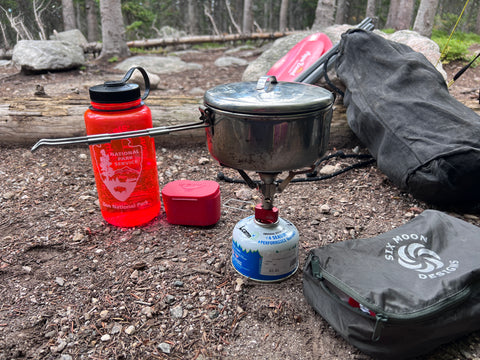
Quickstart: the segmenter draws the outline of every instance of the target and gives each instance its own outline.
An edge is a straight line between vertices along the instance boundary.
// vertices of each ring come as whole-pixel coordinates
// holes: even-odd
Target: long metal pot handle
[[[116,133],[108,133],[66,138],[48,139],[40,139],[31,149],[32,152],[43,146],[56,146],[76,144],[86,144],[91,145],[105,143],[115,140],[128,138],[132,138],[144,136],[148,136],[152,137],[171,133],[172,132],[210,127],[212,125],[210,116],[205,114],[207,110],[200,109],[202,115],[200,116],[201,122],[189,123],[180,125],[157,127],[144,129],[124,132]]]

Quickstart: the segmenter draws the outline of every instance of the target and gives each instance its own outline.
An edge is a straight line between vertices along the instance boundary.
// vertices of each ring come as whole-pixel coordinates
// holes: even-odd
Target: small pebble
[[[325,214],[329,214],[331,210],[329,205],[325,204],[324,204],[322,205],[321,205],[320,209],[321,213]]]
[[[108,334],[104,334],[103,336],[102,334],[101,340],[102,342],[106,342],[111,340],[111,336]]]
[[[235,292],[240,292],[242,290],[242,286],[243,286],[245,282],[243,278],[237,278],[236,281]]]
[[[56,335],[56,331],[55,330],[51,330],[53,331],[50,331],[46,333],[45,333],[44,337],[45,335],[45,338],[52,338]]]
[[[209,318],[212,320],[216,319],[219,315],[220,314],[218,310],[213,310],[209,312]]]
[[[16,195],[12,192],[7,192],[3,194],[3,199],[8,200],[14,197]]]
[[[111,332],[110,330],[110,334],[114,335],[120,333],[122,329],[122,325],[117,323],[115,323],[112,327]]]
[[[171,345],[167,343],[163,342],[159,344],[158,347],[163,353],[169,354],[171,350]]]
[[[177,318],[178,319],[183,317],[183,308],[179,305],[170,310],[170,313],[173,318]]]
[[[76,232],[73,237],[73,241],[75,241],[75,242],[83,240],[84,236],[85,235],[80,232]]]
[[[320,169],[319,173],[322,175],[330,175],[336,172],[337,170],[337,168],[335,166],[331,165],[326,165]]]
[[[130,276],[131,279],[138,279],[139,275],[139,274],[138,270],[134,270]]]
[[[208,158],[204,157],[203,157],[199,159],[198,162],[200,165],[204,165],[210,162],[210,160]]]
[[[171,295],[166,295],[165,298],[165,303],[170,304],[174,303],[175,301],[175,296]]]
[[[141,313],[144,315],[148,318],[152,318],[153,314],[153,308],[149,306],[145,306],[147,307],[142,308]]]
[[[135,326],[133,325],[128,326],[125,330],[125,333],[128,335],[130,335],[134,333],[135,331]]]
[[[104,310],[100,312],[100,318],[104,320],[108,318],[109,312],[108,310]]]
[[[242,189],[235,191],[235,195],[237,199],[245,201],[247,201],[252,199],[252,192],[251,190],[246,188],[242,188]]]

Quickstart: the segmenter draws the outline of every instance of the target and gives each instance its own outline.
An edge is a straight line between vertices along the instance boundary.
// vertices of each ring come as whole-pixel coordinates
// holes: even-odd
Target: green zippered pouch
[[[417,356],[430,351],[440,345],[470,332],[480,329],[480,228],[438,211],[427,210],[406,224],[388,232],[372,238],[345,241],[314,249],[309,253],[304,270],[303,289],[307,301],[332,327],[350,343],[369,355],[382,358],[401,359]]]

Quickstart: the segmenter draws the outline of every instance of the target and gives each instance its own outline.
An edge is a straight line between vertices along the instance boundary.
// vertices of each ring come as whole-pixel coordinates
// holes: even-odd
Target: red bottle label
[[[126,201],[135,189],[142,173],[143,148],[142,145],[132,145],[133,139],[125,139],[102,145],[93,145],[92,149],[94,161],[99,177],[114,198],[120,201]]]

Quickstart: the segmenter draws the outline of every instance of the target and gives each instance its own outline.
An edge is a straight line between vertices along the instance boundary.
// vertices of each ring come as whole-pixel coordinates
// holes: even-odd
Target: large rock
[[[83,50],[79,45],[71,44],[62,41],[44,40],[20,40],[15,46],[13,52],[12,59],[14,63],[21,66],[22,70],[33,71],[49,71],[66,70],[79,67],[85,64],[85,59]]]
[[[265,75],[272,66],[281,58],[297,43],[313,32],[302,32],[280,38],[274,41],[273,44],[256,59],[250,63],[243,73],[242,78],[243,81],[257,81],[259,77]]]
[[[386,36],[390,40],[405,44],[412,48],[414,50],[423,54],[437,69],[444,77],[446,80],[447,75],[443,68],[442,64],[439,60],[441,54],[439,46],[431,39],[421,35],[419,33],[409,30],[402,30]]]
[[[242,81],[255,81],[261,76],[265,75],[271,67],[293,47],[297,43],[307,36],[314,32],[308,31],[277,39],[270,48],[263,53],[255,60],[251,62],[242,75]],[[438,60],[440,56],[440,52],[437,44],[430,39],[412,31],[399,31],[388,35],[375,29],[376,33],[390,40],[405,44],[409,46],[414,50],[423,53],[430,62],[435,65],[437,69],[446,79],[446,74],[442,67],[442,65]],[[334,45],[339,42],[342,34],[352,27],[351,25],[333,25],[321,31],[327,35]]]
[[[50,40],[64,41],[69,43],[71,44],[75,44],[81,46],[82,48],[88,45],[88,41],[79,29],[71,29],[73,30],[69,30],[61,32],[54,31],[53,35],[50,36]]]
[[[155,56],[135,56],[127,59],[118,64],[115,68],[127,72],[132,66],[140,66],[149,72],[156,74],[173,73],[181,72],[187,70],[198,70],[202,69],[202,65],[194,63],[187,63],[183,61],[178,57],[174,56],[165,57]]]

